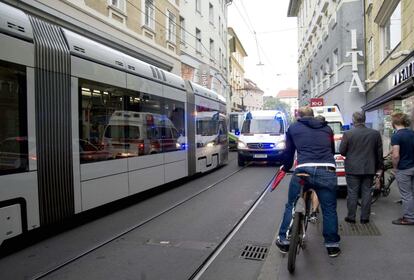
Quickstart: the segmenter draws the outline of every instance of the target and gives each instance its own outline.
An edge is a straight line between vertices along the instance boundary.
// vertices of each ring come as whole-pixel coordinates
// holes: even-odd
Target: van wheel
[[[245,163],[244,158],[240,155],[238,155],[238,166],[245,166]]]

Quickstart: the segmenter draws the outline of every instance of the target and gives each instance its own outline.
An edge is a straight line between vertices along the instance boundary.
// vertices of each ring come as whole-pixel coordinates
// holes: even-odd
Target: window
[[[25,67],[15,64],[8,63],[0,61],[0,116],[1,120],[0,133],[0,175],[15,173],[24,172],[29,170],[29,154],[28,150],[29,142],[27,132],[27,108],[26,75]]]
[[[109,0],[108,2],[109,6],[110,6],[119,10],[123,12],[125,12],[126,8],[125,4],[125,0]]]
[[[368,42],[368,46],[367,65],[368,75],[369,75],[373,72],[375,68],[374,67],[374,44],[373,37],[371,37]]]
[[[144,25],[148,27],[153,30],[155,30],[155,18],[154,1],[152,0],[145,0],[145,20]]]
[[[338,49],[335,49],[333,53],[333,82],[336,83],[338,82],[338,62],[339,64],[338,57]]]
[[[324,88],[324,76],[325,78],[324,73],[323,66],[321,66],[319,71],[320,79],[320,85],[319,83],[320,88],[320,92],[323,92]]]
[[[201,0],[196,0],[196,7],[195,5],[196,12],[200,13],[201,15]]]
[[[201,53],[201,32],[197,27],[196,29],[196,51],[199,53]]]
[[[206,107],[202,106],[196,106],[197,113],[196,118],[196,135],[197,133],[196,142],[197,148],[213,146],[216,144],[227,144],[227,127],[226,120],[224,114],[219,114],[224,112],[226,107],[220,108],[220,111]],[[207,137],[205,136],[214,136],[212,137]]]
[[[180,17],[180,33],[181,43],[185,45],[186,44],[185,40],[186,42],[185,26],[185,19],[182,17]]]
[[[169,11],[167,11],[168,18],[167,33],[167,40],[170,42],[175,44],[176,42],[176,16],[172,13]]]
[[[220,47],[219,49],[219,57],[218,58],[219,62],[219,66],[222,67],[222,51]]]
[[[390,17],[386,22],[385,25],[381,26],[381,30],[383,53],[383,59],[400,43],[401,39],[401,1],[399,3],[393,12]]]
[[[186,147],[185,134],[184,103],[141,92],[132,91],[90,81],[81,80],[79,90],[81,102],[80,114],[80,157],[81,163],[85,163],[130,157],[134,157],[180,150]]]
[[[222,33],[222,29],[221,18],[219,15],[218,25],[219,23],[219,34],[221,37]]]
[[[214,43],[214,40],[210,39],[210,60],[213,61],[215,60]]]
[[[314,95],[314,86],[313,77],[310,81],[310,88],[311,92],[310,93],[312,98]]]
[[[210,2],[209,5],[209,18],[210,24],[214,25],[214,8],[212,4]]]
[[[330,62],[328,57],[325,62],[325,69],[324,73],[326,81],[326,88],[327,90],[330,86],[330,75],[331,77],[330,70]]]

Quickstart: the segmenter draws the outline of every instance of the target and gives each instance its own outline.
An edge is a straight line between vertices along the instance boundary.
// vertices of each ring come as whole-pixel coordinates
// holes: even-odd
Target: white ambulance
[[[288,127],[288,123],[285,115],[283,112],[274,110],[265,110],[261,111],[253,111],[246,113],[239,136],[237,150],[238,148],[238,162],[239,166],[244,166],[247,161],[263,161],[275,163],[279,163],[282,161],[286,146],[286,131]]]
[[[342,139],[344,122],[342,115],[337,106],[319,106],[317,107],[312,107],[315,117],[319,115],[324,117],[330,127],[333,131],[334,135],[335,147],[335,151],[336,171],[338,179],[338,185],[341,191],[345,188],[346,190],[346,184],[344,164],[344,158],[339,152],[339,147]]]

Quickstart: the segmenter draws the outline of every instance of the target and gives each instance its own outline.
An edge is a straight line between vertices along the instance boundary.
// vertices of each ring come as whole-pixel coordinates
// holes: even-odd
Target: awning
[[[404,95],[409,94],[409,93],[414,91],[414,77],[410,77],[409,79],[388,91],[388,92],[377,98],[362,106],[363,111],[370,111],[375,109],[381,105],[387,102],[392,100],[396,100],[404,98]]]

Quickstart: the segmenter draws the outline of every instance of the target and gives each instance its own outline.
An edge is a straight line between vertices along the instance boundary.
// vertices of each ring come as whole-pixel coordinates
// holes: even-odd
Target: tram
[[[213,91],[200,86],[66,29],[49,23],[6,4],[0,3],[0,232],[0,244],[5,240],[43,226],[59,222],[77,214],[100,206],[194,174],[211,170],[227,162],[228,150],[226,108],[225,99]],[[206,135],[210,138],[208,143],[201,145],[198,140]],[[208,122],[207,126],[198,125],[202,116],[203,122]]]

